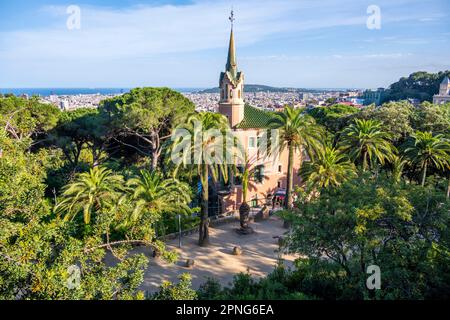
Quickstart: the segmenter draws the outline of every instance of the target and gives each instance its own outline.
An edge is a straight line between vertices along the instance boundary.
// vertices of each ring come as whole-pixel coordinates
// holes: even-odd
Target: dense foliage
[[[311,161],[304,163],[300,172],[306,183],[304,188],[297,188],[298,198],[295,209],[283,211],[279,215],[289,222],[292,227],[283,245],[284,250],[300,255],[293,268],[288,270],[282,263],[269,276],[259,279],[254,278],[249,274],[239,274],[228,287],[224,287],[213,279],[209,279],[198,291],[199,299],[448,299],[450,284],[449,272],[450,258],[449,234],[450,220],[450,117],[448,113],[449,104],[438,106],[427,103],[414,107],[406,101],[387,103],[378,108],[370,107],[358,112],[335,111],[344,108],[337,105],[325,111],[320,108],[310,113],[329,132],[323,140],[323,148],[318,150]],[[369,290],[365,284],[368,278],[367,267],[377,265],[381,273],[381,290]],[[432,172],[427,171],[430,165]]]
[[[425,189],[420,186],[403,182],[397,183],[383,174],[377,177],[369,174],[363,174],[358,177],[348,181],[338,188],[327,188],[322,190],[320,196],[311,201],[303,201],[296,211],[289,213],[285,217],[292,220],[293,228],[286,245],[289,251],[300,253],[308,258],[298,260],[298,271],[315,272],[318,281],[328,280],[327,290],[321,290],[320,286],[309,288],[298,287],[302,292],[321,298],[348,298],[355,299],[366,298],[389,299],[424,299],[448,297],[450,281],[448,276],[450,257],[449,245],[450,203],[442,189],[431,186]],[[382,285],[381,290],[368,291],[364,284],[368,276],[366,270],[369,265],[377,265],[381,268]]]
[[[421,101],[427,101],[431,102],[433,95],[439,91],[439,85],[446,75],[450,77],[450,71],[431,73],[421,71],[413,73],[407,77],[403,77],[397,82],[391,84],[388,94],[384,97],[384,101],[394,101],[408,99],[408,98],[417,99]]]
[[[351,116],[359,111],[356,107],[340,104],[336,104],[328,107],[318,107],[310,109],[308,112],[311,116],[315,118],[317,122],[325,127],[329,132],[335,133],[343,129],[348,123],[351,119]]]
[[[128,254],[135,245],[144,245],[149,254],[158,255],[169,261],[175,261],[176,255],[166,250],[160,236],[175,231],[179,214],[184,229],[199,226],[199,245],[208,245],[208,191],[211,183],[237,169],[209,164],[175,165],[166,158],[174,146],[169,143],[174,127],[183,127],[195,139],[195,123],[201,123],[204,129],[226,130],[229,124],[223,116],[207,112],[195,114],[193,104],[183,96],[167,88],[138,88],[125,95],[104,101],[98,109],[81,109],[63,112],[34,98],[0,97],[0,299],[342,299],[425,299],[448,298],[450,255],[449,247],[450,181],[450,104],[436,106],[427,101],[416,107],[405,101],[386,103],[379,107],[370,106],[361,110],[341,105],[317,108],[307,112],[289,107],[274,117],[271,126],[281,130],[279,150],[290,150],[288,180],[292,182],[294,150],[303,150],[300,172],[305,184],[300,186],[289,185],[286,209],[279,215],[293,225],[281,249],[300,255],[291,271],[281,264],[268,276],[258,280],[247,274],[238,274],[230,286],[224,288],[214,280],[208,280],[197,293],[192,289],[189,275],[183,275],[178,283],[163,283],[158,293],[146,296],[139,290],[149,260],[142,254]],[[382,281],[381,290],[368,290],[365,285],[368,265],[380,266]],[[416,85],[426,75],[418,74],[403,86],[433,88],[441,75]],[[207,148],[215,141],[206,139],[202,147]]]
[[[66,223],[53,215],[51,201],[44,197],[45,186],[43,183],[46,172],[43,162],[46,157],[46,151],[41,151],[34,155],[25,151],[30,145],[19,143],[7,137],[6,132],[1,129],[0,136],[2,155],[0,162],[0,227],[2,231],[0,237],[0,299],[109,299],[118,298],[129,299],[138,297],[136,290],[143,278],[143,271],[148,260],[141,255],[121,259],[115,266],[107,266],[103,261],[106,252],[98,246],[102,241],[99,233],[95,232],[88,237],[81,237],[73,224]],[[82,280],[75,290],[70,289],[70,283],[78,281],[74,277],[76,269],[82,274]]]
[[[347,124],[338,131],[329,130],[322,147],[316,152],[311,160],[303,164],[300,173],[306,184],[296,190],[298,197],[294,209],[280,212],[279,216],[290,222],[291,228],[284,241],[281,249],[299,256],[292,269],[286,268],[281,261],[279,266],[265,278],[257,279],[248,274],[239,274],[228,287],[224,287],[213,279],[209,279],[198,291],[199,299],[448,299],[450,290],[449,268],[450,264],[450,118],[447,113],[449,105],[438,106],[427,103],[414,107],[406,101],[387,103],[378,108],[370,107],[350,115],[343,112],[341,116],[326,117],[321,109],[311,113],[325,128],[333,128],[340,121]],[[380,268],[381,290],[369,290],[365,283],[369,276],[368,267],[374,265]]]
[[[163,221],[174,220],[178,212],[191,224],[191,189],[186,183],[173,179],[169,179],[160,172],[146,170],[147,162],[135,157],[132,163],[114,154],[127,155],[127,146],[112,141],[112,135],[119,120],[108,121],[102,109],[81,109],[73,111],[61,112],[53,106],[39,103],[35,97],[29,100],[9,96],[0,99],[0,255],[0,299],[142,299],[145,295],[138,290],[149,260],[143,255],[128,255],[129,250],[135,245],[143,245],[169,261],[175,261],[176,255],[165,250],[164,243],[158,240],[158,235],[170,231],[167,226],[161,226]],[[148,91],[166,96],[179,96],[167,89],[143,89],[137,92],[144,94]],[[189,101],[185,102],[188,109],[193,106]],[[187,110],[181,107],[180,112]]]
[[[132,149],[142,155],[150,157],[152,170],[156,170],[159,165],[164,143],[170,136],[171,130],[179,124],[186,115],[194,112],[194,104],[181,94],[168,88],[137,88],[121,96],[103,101],[100,110],[101,114],[107,119],[111,127],[112,136],[112,140],[122,144]]]

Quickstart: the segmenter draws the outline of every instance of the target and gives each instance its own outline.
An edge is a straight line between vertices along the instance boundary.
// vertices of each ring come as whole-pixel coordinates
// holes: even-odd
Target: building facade
[[[433,104],[442,104],[450,102],[450,79],[446,76],[440,84],[439,93],[433,96]]]
[[[244,102],[244,73],[239,71],[237,65],[233,27],[232,25],[228,50],[228,56],[225,71],[221,73],[219,82],[220,90],[220,99],[218,112],[226,116],[235,135],[239,140],[246,154],[248,166],[253,173],[248,186],[247,201],[252,207],[272,203],[273,196],[278,195],[282,200],[287,184],[288,153],[286,149],[280,154],[262,155],[258,147],[259,141],[269,131],[269,124],[275,113],[266,111],[250,106]],[[229,192],[225,195],[220,197],[221,211],[226,213],[238,210],[243,200],[242,195],[242,185],[237,176],[230,179]],[[301,183],[298,173],[300,165],[300,152],[294,156],[294,186]]]
[[[379,88],[376,90],[364,90],[362,97],[364,106],[365,105],[375,104],[377,106],[381,105],[385,96],[387,91],[383,88]]]

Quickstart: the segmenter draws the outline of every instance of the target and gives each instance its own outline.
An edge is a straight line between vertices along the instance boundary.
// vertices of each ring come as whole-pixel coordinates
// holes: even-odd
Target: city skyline
[[[74,3],[80,10],[80,28],[69,29],[67,25],[69,4],[64,1],[48,1],[38,0],[31,4],[21,1],[0,4],[0,88],[55,87],[75,88],[80,87],[114,88],[142,86],[195,87],[199,88],[218,87],[217,73],[222,70],[230,24],[227,18],[232,5],[235,11],[235,27],[238,67],[248,75],[246,82],[282,87],[321,88],[367,88],[384,87],[415,71],[435,72],[450,69],[450,52],[448,16],[450,4],[442,0],[424,1],[413,0],[379,1],[310,1],[248,1],[244,3],[228,1],[153,1],[142,4],[138,1],[79,1]],[[369,29],[366,24],[371,14],[369,8],[373,4],[380,9],[380,29]]]

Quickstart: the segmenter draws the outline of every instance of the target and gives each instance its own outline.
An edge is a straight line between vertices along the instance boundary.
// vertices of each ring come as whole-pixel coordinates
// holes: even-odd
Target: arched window
[[[223,99],[224,97],[224,90],[222,89],[221,91],[220,98]]]
[[[241,96],[241,90],[238,90],[238,97],[240,100]]]
[[[233,92],[234,91],[230,90],[230,98],[233,98]]]

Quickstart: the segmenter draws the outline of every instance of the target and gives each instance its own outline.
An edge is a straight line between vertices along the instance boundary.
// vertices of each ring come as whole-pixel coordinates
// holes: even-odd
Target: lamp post
[[[53,192],[54,198],[55,206],[58,204],[57,201],[56,189],[54,187],[52,191]]]
[[[182,244],[181,239],[182,235],[181,224],[181,214],[179,214],[177,215],[178,219],[179,233],[179,247],[180,249]]]

